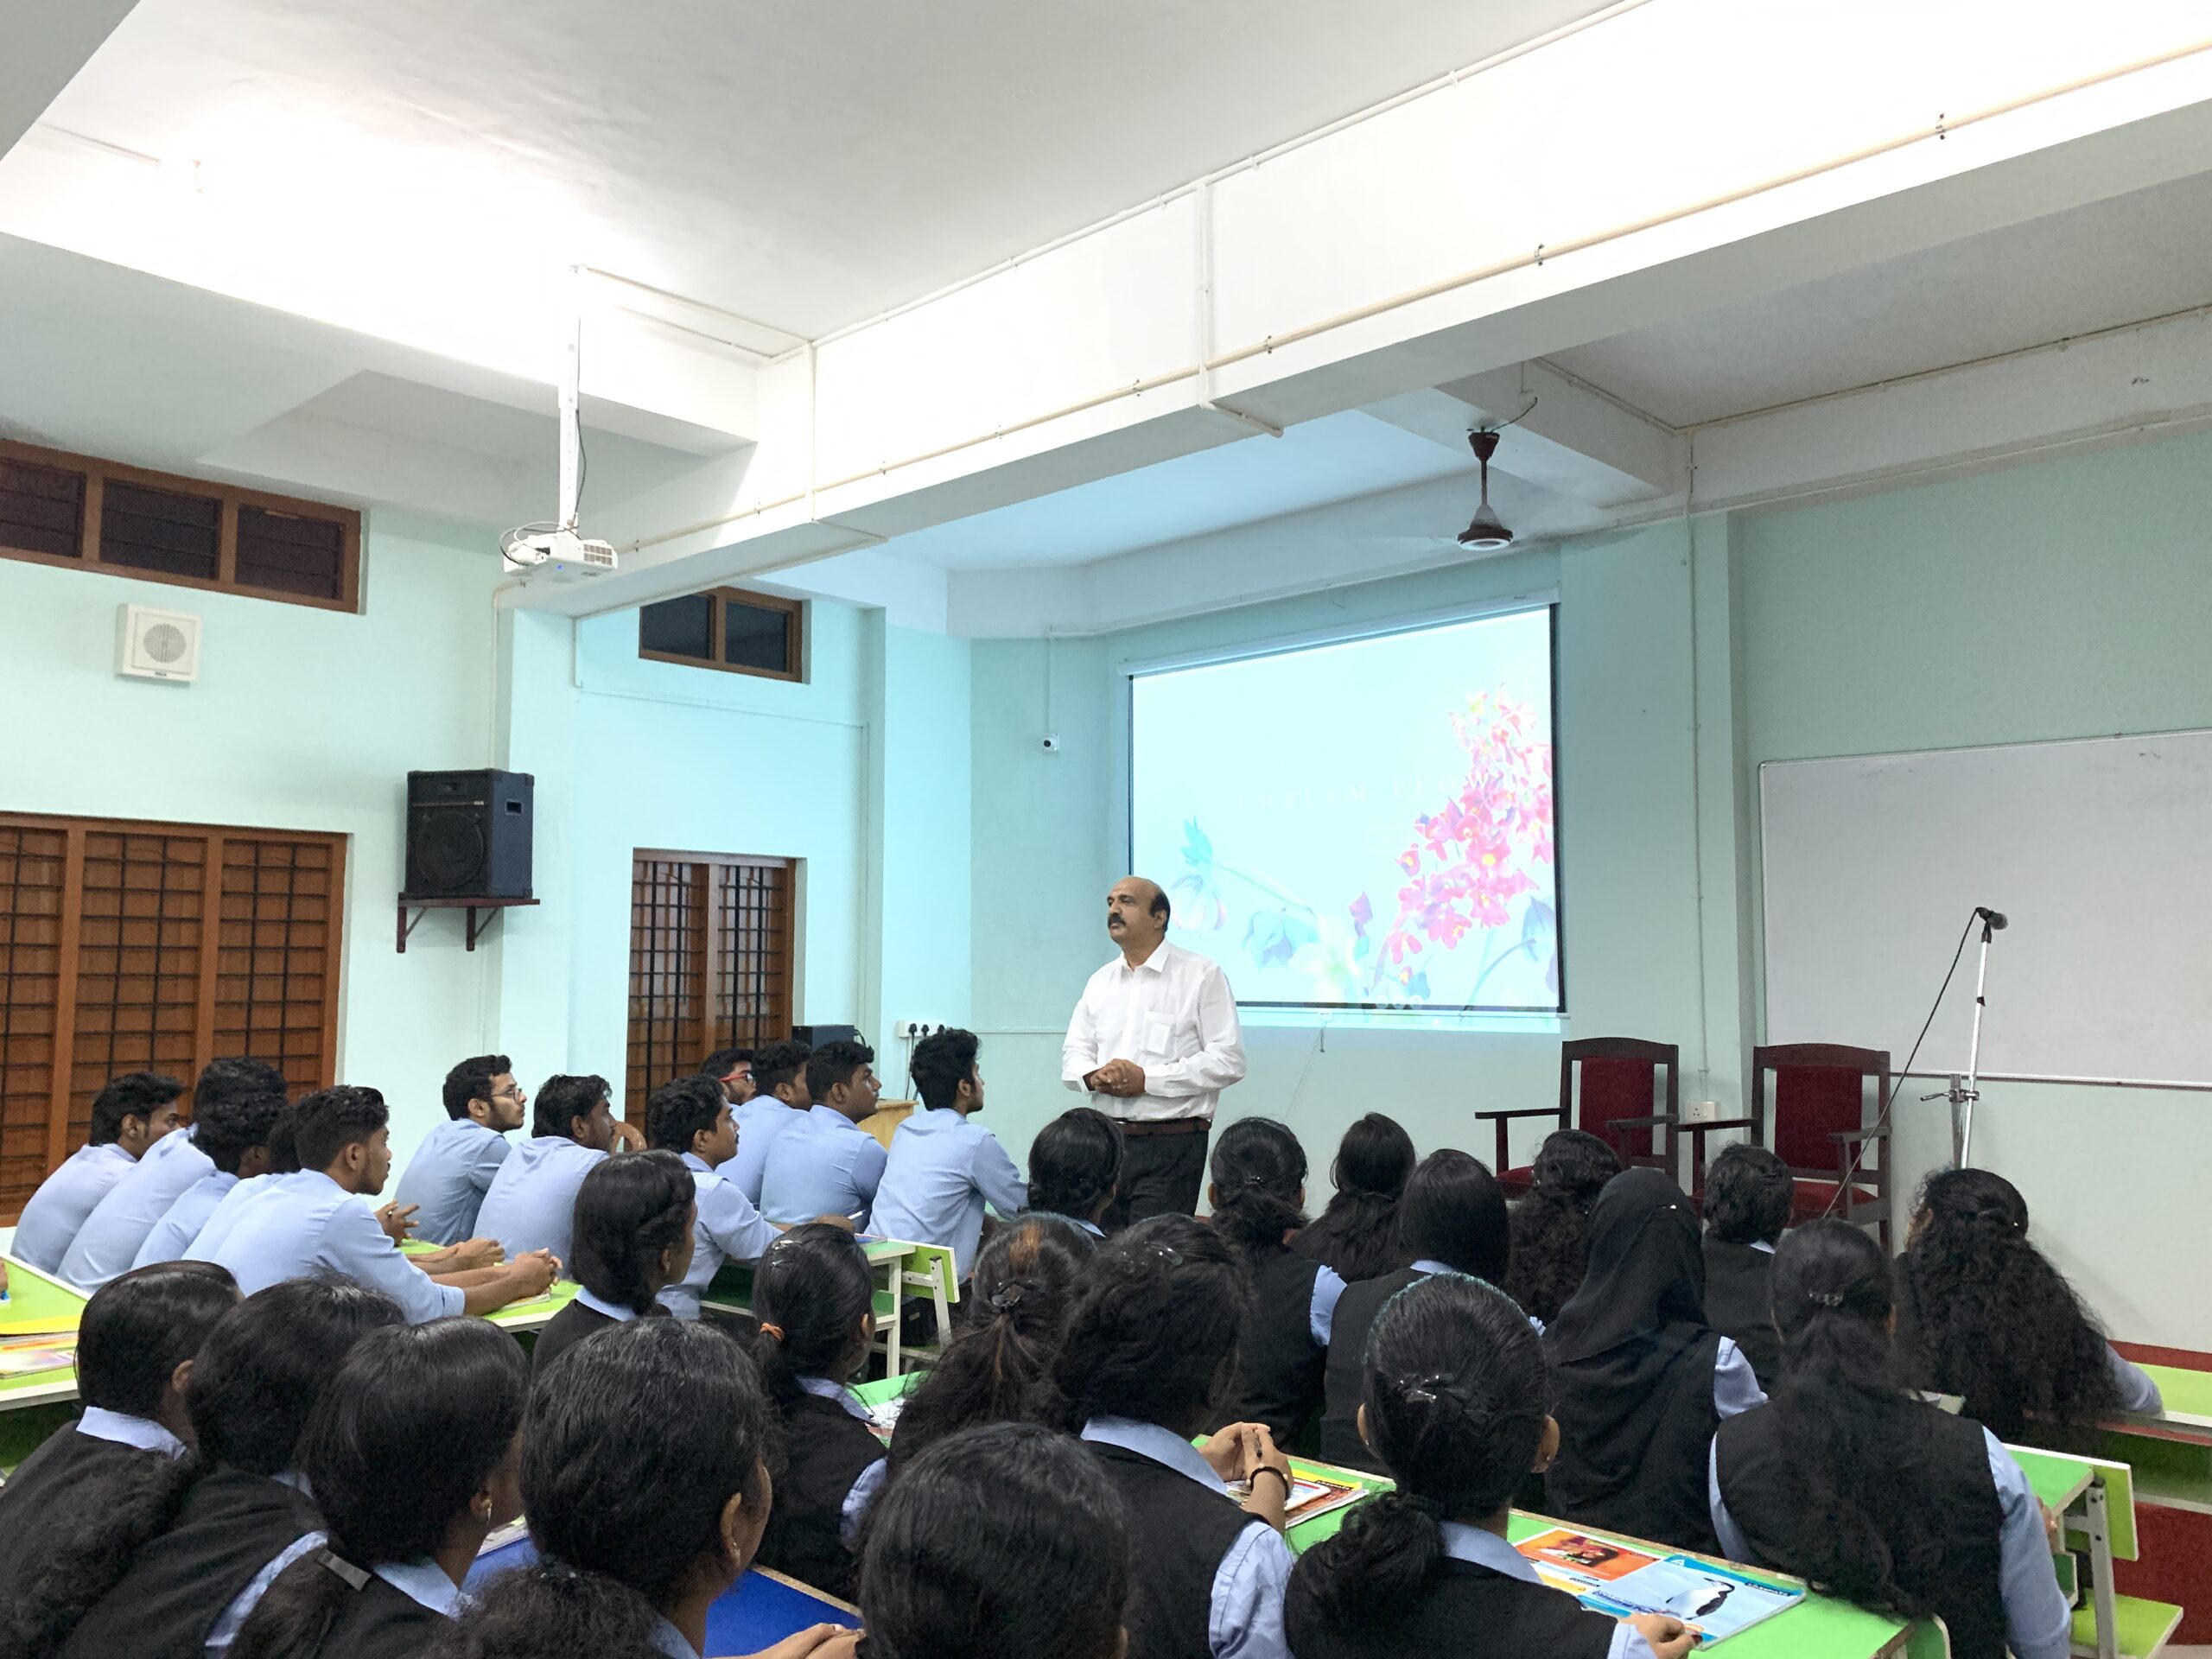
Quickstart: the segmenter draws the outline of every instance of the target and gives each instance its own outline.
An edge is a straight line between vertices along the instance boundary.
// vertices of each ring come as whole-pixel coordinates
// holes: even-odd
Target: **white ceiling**
[[[1550,360],[1669,424],[1681,428],[2212,303],[2212,174],[2202,174],[1820,280],[1752,302],[1554,353]]]
[[[645,8],[587,0],[143,0],[48,111],[45,124],[180,164],[199,161],[207,193],[265,196],[279,210],[307,193],[335,200],[363,237],[412,235],[435,260],[486,223],[505,237],[809,336],[861,320],[1389,96],[1599,10],[1599,0],[1408,0],[1376,8],[1320,0],[1121,0],[1118,4],[1039,4],[1031,0],[939,0],[933,4],[733,6],[721,0],[665,0]],[[158,249],[129,262],[162,274]],[[299,259],[329,256],[302,237]]]

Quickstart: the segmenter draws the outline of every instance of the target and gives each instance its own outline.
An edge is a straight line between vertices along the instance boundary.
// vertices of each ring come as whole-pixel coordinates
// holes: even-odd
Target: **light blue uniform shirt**
[[[514,1146],[495,1175],[477,1217],[478,1234],[498,1240],[509,1262],[531,1250],[548,1249],[566,1266],[570,1251],[575,1196],[587,1173],[608,1154],[584,1147],[565,1135],[535,1136]]]
[[[698,1652],[672,1622],[663,1616],[656,1615],[655,1624],[648,1634],[648,1640],[656,1651],[670,1659],[702,1659]]]
[[[763,1174],[761,1211],[772,1222],[793,1225],[820,1215],[840,1214],[855,1217],[865,1228],[887,1162],[887,1151],[874,1137],[832,1108],[816,1104],[793,1125],[775,1134]]]
[[[475,1236],[480,1206],[511,1147],[506,1136],[465,1116],[440,1124],[417,1147],[397,1188],[396,1201],[402,1205],[416,1205],[416,1236],[443,1246],[461,1243]]]
[[[173,1459],[182,1457],[188,1448],[163,1425],[148,1418],[117,1412],[107,1408],[87,1406],[73,1427],[80,1434],[148,1451],[159,1452]]]
[[[457,1619],[464,1603],[461,1590],[432,1558],[424,1557],[401,1562],[386,1562],[373,1568],[374,1574],[427,1609],[451,1619]]]
[[[766,1220],[739,1189],[695,1154],[685,1153],[682,1160],[693,1172],[696,1210],[694,1252],[690,1268],[683,1281],[664,1287],[656,1300],[677,1318],[690,1319],[699,1319],[702,1294],[725,1259],[755,1262],[778,1236],[778,1230]]]
[[[1531,1562],[1505,1539],[1486,1530],[1464,1523],[1446,1522],[1440,1523],[1444,1554],[1450,1559],[1487,1568],[1502,1575],[1528,1583],[1541,1585],[1543,1581]],[[1656,1659],[1655,1652],[1640,1632],[1627,1624],[1617,1624],[1608,1651],[1608,1659]]]
[[[1212,1659],[1290,1659],[1284,1624],[1284,1598],[1294,1558],[1286,1541],[1269,1526],[1257,1522],[1242,1529],[1217,1568],[1211,1592],[1208,1642]],[[1159,1425],[1103,1415],[1088,1421],[1081,1433],[1083,1440],[1119,1446],[1179,1472],[1211,1491],[1228,1495],[1225,1484],[1190,1443]]]
[[[240,1182],[237,1174],[213,1169],[182,1193],[148,1235],[131,1263],[134,1268],[183,1258],[222,1200]]]
[[[2065,1659],[2071,1650],[2071,1610],[2057,1583],[2040,1505],[2022,1468],[1995,1436],[1983,1429],[1990,1471],[2000,1500],[2000,1592],[2007,1624],[2007,1645],[2017,1659]],[[1709,1510],[1723,1553],[1728,1559],[1750,1566],[1764,1566],[1725,1505],[1718,1479],[1717,1435],[1708,1453]]]
[[[1325,1349],[1329,1344],[1332,1332],[1334,1311],[1346,1287],[1346,1281],[1332,1268],[1324,1264],[1318,1268],[1309,1302],[1309,1332],[1317,1346]]]
[[[887,1458],[879,1458],[861,1471],[841,1504],[840,1538],[849,1548],[855,1544],[869,1508],[880,1490],[887,1472]],[[848,1414],[861,1421],[873,1423],[868,1410],[848,1387],[827,1377],[806,1376],[798,1378],[799,1388],[811,1395],[837,1402]]]
[[[243,1179],[224,1195],[185,1251],[183,1259],[210,1261],[247,1210],[284,1182],[297,1180],[302,1172],[290,1172],[283,1174],[268,1173]]]
[[[191,1143],[189,1129],[179,1129],[162,1137],[118,1180],[87,1217],[61,1262],[58,1276],[88,1293],[129,1269],[147,1236],[180,1195],[214,1168],[212,1160]]]
[[[26,1265],[54,1274],[86,1218],[137,1160],[119,1145],[110,1142],[81,1147],[43,1180],[21,1212],[10,1252]]]
[[[284,1281],[329,1272],[343,1274],[394,1298],[411,1324],[462,1313],[466,1298],[461,1287],[438,1284],[410,1262],[381,1228],[366,1202],[317,1170],[288,1179],[245,1213],[213,1259],[231,1271],[245,1296]]]
[[[732,1109],[738,1134],[738,1154],[722,1168],[723,1178],[738,1187],[757,1209],[761,1203],[763,1177],[769,1150],[778,1134],[804,1118],[807,1109],[794,1109],[771,1096],[764,1096]]]
[[[995,1135],[953,1109],[941,1108],[915,1113],[896,1128],[874,1199],[871,1230],[898,1241],[949,1248],[953,1253],[957,1279],[967,1277],[979,1242],[986,1203],[1002,1217],[1012,1217],[1027,1205],[1027,1185]]]
[[[2109,1367],[2120,1392],[2120,1405],[2123,1411],[2155,1415],[2164,1411],[2163,1397],[2157,1383],[2140,1368],[2127,1360],[2107,1344]]]

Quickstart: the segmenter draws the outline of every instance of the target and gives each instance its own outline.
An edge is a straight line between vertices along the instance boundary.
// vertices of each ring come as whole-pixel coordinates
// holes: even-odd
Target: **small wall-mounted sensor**
[[[1062,750],[1062,740],[1058,733],[1048,733],[1041,738],[1041,750],[1048,753],[1057,753]]]

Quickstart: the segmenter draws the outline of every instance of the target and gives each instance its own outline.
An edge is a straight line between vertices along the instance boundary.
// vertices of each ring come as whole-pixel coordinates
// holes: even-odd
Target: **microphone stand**
[[[1968,1071],[1963,1080],[1954,1073],[1948,1096],[1951,1107],[1956,1166],[1968,1167],[1974,1103],[1978,1101],[1978,1065],[1983,1016],[1986,1007],[1985,988],[1987,961],[1994,924],[1986,910],[1980,915],[1982,925],[1970,1040]]]

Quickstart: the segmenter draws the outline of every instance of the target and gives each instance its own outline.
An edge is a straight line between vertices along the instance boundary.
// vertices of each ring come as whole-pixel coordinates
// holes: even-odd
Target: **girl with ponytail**
[[[211,1637],[226,1643],[251,1607],[251,1588],[258,1574],[319,1526],[297,1470],[296,1448],[310,1414],[352,1348],[370,1332],[404,1322],[394,1301],[348,1281],[296,1280],[276,1284],[244,1300],[213,1325],[184,1384],[184,1405],[195,1446],[181,1459],[145,1459],[72,1487],[45,1517],[0,1621],[0,1654],[10,1659],[100,1659],[123,1653],[142,1659],[198,1659]]]
[[[1291,1446],[1322,1404],[1324,1367],[1336,1307],[1346,1282],[1334,1269],[1291,1249],[1291,1239],[1306,1225],[1303,1205],[1307,1164],[1302,1147],[1287,1127],[1269,1118],[1245,1118],[1230,1124],[1214,1145],[1208,1194],[1212,1225],[1240,1250],[1254,1284],[1254,1306],[1240,1349],[1237,1376],[1215,1423],[1264,1422],[1277,1445]]]
[[[590,1655],[592,1659],[698,1659],[705,1646],[708,1609],[749,1566],[767,1520],[772,1488],[765,1457],[773,1440],[772,1416],[755,1367],[733,1340],[712,1325],[670,1319],[638,1319],[598,1333],[533,1380],[522,1445],[519,1490],[538,1560],[490,1580],[460,1618],[425,1650],[434,1659],[544,1659],[547,1655]],[[850,1659],[852,1632],[823,1624],[772,1648],[761,1659]]]
[[[872,1276],[863,1249],[851,1232],[826,1222],[794,1226],[769,1246],[755,1270],[752,1296],[759,1328],[755,1351],[772,1411],[780,1423],[785,1465],[776,1471],[775,1507],[760,1548],[761,1563],[841,1598],[849,1595],[855,1568],[854,1549],[860,1526],[885,1475],[884,1448],[873,1432],[868,1413],[846,1384],[865,1359],[874,1334]]]
[[[1332,1268],[1348,1283],[1376,1277],[1407,1265],[1408,1260],[1396,1235],[1399,1199],[1417,1161],[1412,1140],[1402,1127],[1386,1115],[1370,1112],[1353,1122],[1344,1134],[1330,1173],[1334,1193],[1321,1217],[1299,1233],[1293,1248]]]
[[[1618,1155],[1603,1140],[1585,1131],[1568,1129],[1548,1135],[1534,1163],[1532,1188],[1514,1208],[1510,1224],[1511,1262],[1503,1287],[1532,1317],[1548,1325],[1581,1286],[1587,1263],[1587,1217],[1600,1192],[1622,1168]]]
[[[1057,1420],[1059,1408],[1051,1375],[1065,1319],[1079,1274],[1097,1247],[1092,1237],[1065,1216],[1027,1215],[999,1229],[976,1259],[969,1296],[963,1302],[964,1325],[904,1402],[890,1446],[887,1479],[894,1479],[926,1446],[957,1431],[992,1422],[1045,1422]]]
[[[1899,1345],[1910,1380],[1927,1389],[1962,1396],[1964,1414],[1986,1424],[2004,1440],[2021,1440],[2031,1414],[2069,1429],[2118,1409],[2156,1414],[2164,1407],[2155,1382],[2114,1351],[2069,1283],[2028,1238],[2029,1212],[2023,1195],[2002,1177],[1980,1169],[1949,1169],[1931,1173],[1922,1185],[1899,1275]]]
[[[1534,1653],[1581,1659],[1679,1659],[1694,1640],[1679,1618],[1643,1614],[1624,1624],[1584,1608],[1571,1596],[1545,1586],[1506,1538],[1512,1493],[1526,1476],[1546,1470],[1559,1452],[1560,1427],[1546,1413],[1546,1367],[1539,1340],[1516,1302],[1490,1285],[1453,1272],[1438,1272],[1397,1293],[1374,1320],[1366,1350],[1358,1430],[1396,1487],[1354,1507],[1339,1533],[1306,1553],[1293,1573],[1286,1610],[1287,1637],[1295,1659],[1381,1659],[1410,1652],[1440,1656]]]
[[[1774,1319],[1782,1338],[1781,1379],[1771,1402],[1721,1422],[1710,1454],[1711,1515],[1723,1548],[1732,1559],[1791,1572],[1866,1607],[1901,1617],[1941,1616],[1960,1659],[2056,1659],[2069,1652],[2070,1612],[2052,1570],[2042,1512],[2018,1465],[1989,1430],[1968,1418],[1953,1417],[1905,1390],[1891,1359],[1892,1276],[1878,1247],[1860,1229],[1827,1218],[1785,1234],[1770,1272]]]
[[[518,1435],[530,1369],[512,1336],[480,1319],[454,1318],[374,1332],[353,1350],[319,1403],[302,1444],[301,1465],[324,1523],[325,1542],[278,1574],[243,1624],[231,1649],[231,1659],[410,1659],[455,1617],[463,1580],[487,1534],[520,1512]]]

